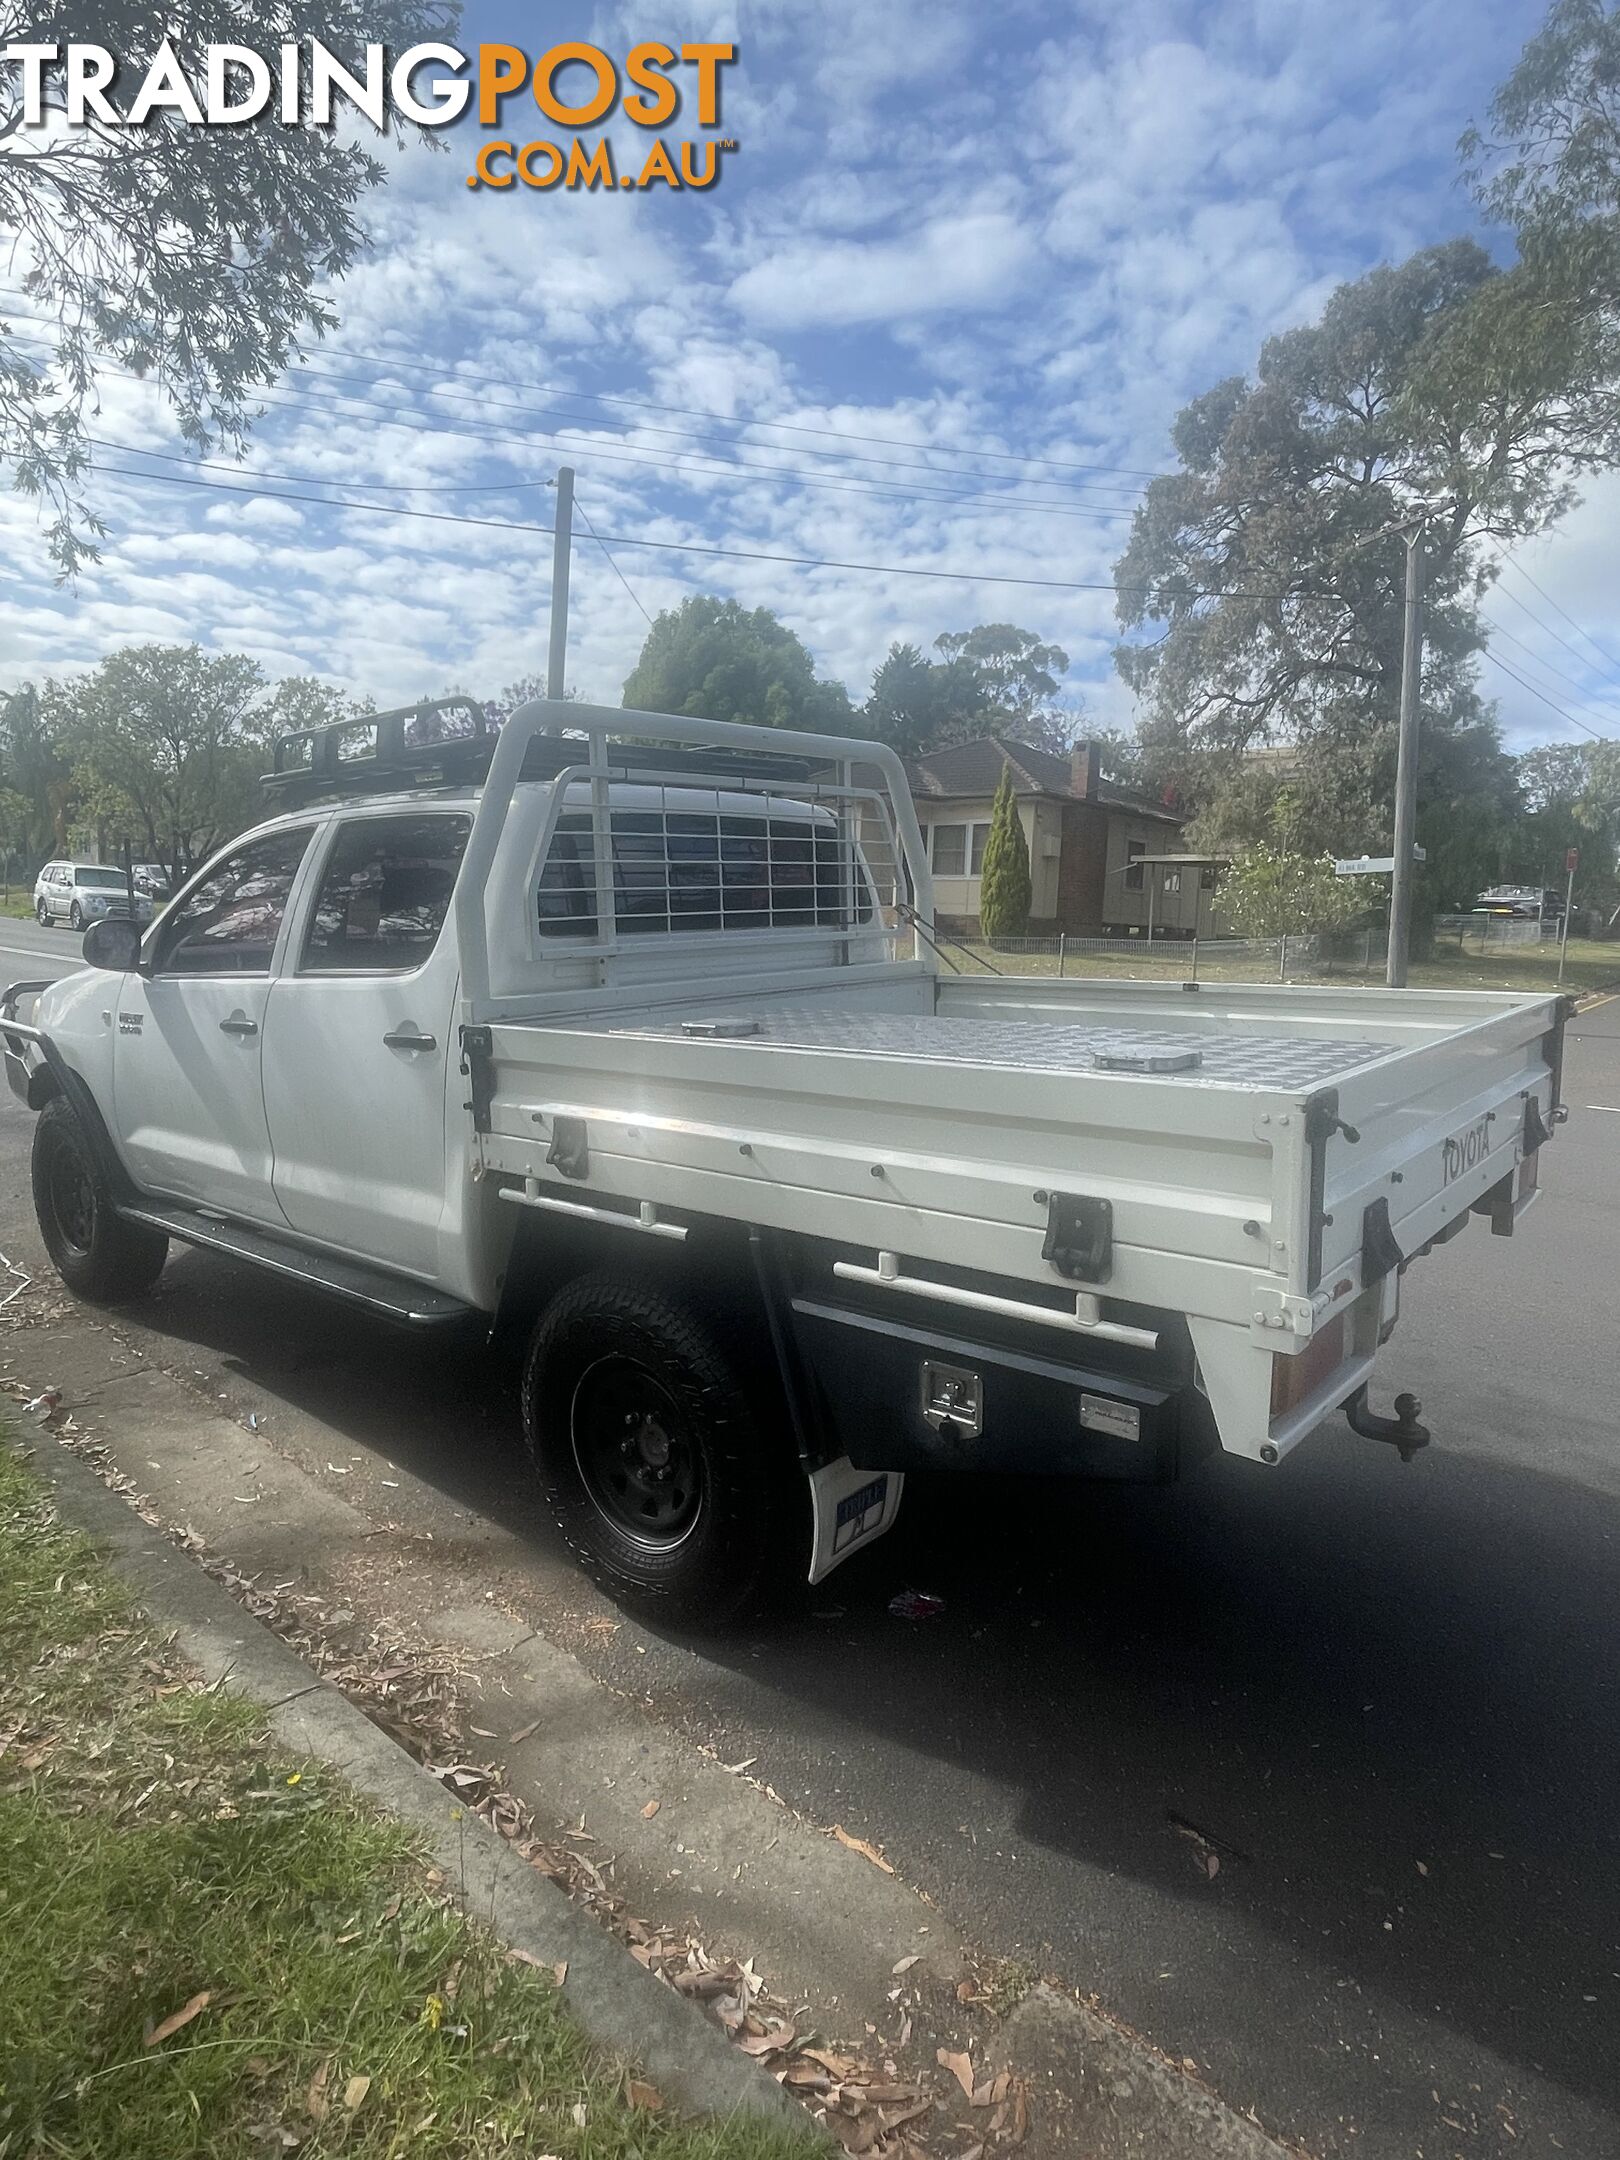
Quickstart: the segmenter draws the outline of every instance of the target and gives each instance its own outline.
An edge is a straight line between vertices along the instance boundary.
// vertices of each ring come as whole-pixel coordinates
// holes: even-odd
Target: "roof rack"
[[[479,785],[486,778],[501,729],[478,700],[455,695],[381,712],[363,714],[275,738],[271,771],[262,777],[263,788],[280,805],[294,809],[318,801],[408,790]],[[815,761],[790,754],[673,749],[658,745],[616,741],[606,744],[607,762],[618,777],[681,775],[783,782],[811,778]],[[535,735],[526,749],[521,779],[542,781],[589,760],[588,742],[563,734]]]

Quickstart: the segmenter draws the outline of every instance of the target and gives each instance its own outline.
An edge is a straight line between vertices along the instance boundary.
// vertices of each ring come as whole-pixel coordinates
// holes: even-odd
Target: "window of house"
[[[1214,892],[1216,885],[1216,866],[1207,864],[1200,869],[1199,884],[1201,892]]]
[[[965,875],[967,862],[968,828],[964,823],[935,824],[932,829],[932,866],[936,875],[952,877]]]
[[[983,859],[990,826],[987,821],[972,824],[970,831],[970,852],[969,867],[970,875],[977,877],[982,873]]]
[[[1129,891],[1140,892],[1144,890],[1145,874],[1141,859],[1146,854],[1147,844],[1141,840],[1131,840],[1126,843],[1127,866],[1123,878],[1124,888]]]
[[[364,817],[348,820],[340,829],[329,856],[300,964],[302,972],[406,972],[429,957],[443,927],[471,826],[471,816],[441,812],[390,817]]]
[[[165,919],[156,971],[167,974],[212,974],[255,975],[268,973],[292,886],[314,828],[305,826],[271,834],[229,854],[184,896]]]
[[[742,929],[839,928],[872,919],[872,895],[863,873],[851,865],[849,848],[830,819],[672,810],[612,810],[609,820],[615,927],[619,935]],[[600,935],[591,813],[567,812],[559,819],[538,885],[538,916],[541,936],[594,939]]]

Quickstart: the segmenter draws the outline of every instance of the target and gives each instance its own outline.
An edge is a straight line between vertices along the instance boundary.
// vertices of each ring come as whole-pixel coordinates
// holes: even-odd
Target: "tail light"
[[[1274,1354],[1269,1412],[1273,1420],[1295,1409],[1346,1360],[1346,1314],[1341,1310],[1319,1330],[1305,1350],[1295,1355]]]

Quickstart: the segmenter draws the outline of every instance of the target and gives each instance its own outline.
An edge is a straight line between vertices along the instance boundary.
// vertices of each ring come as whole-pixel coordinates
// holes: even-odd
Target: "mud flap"
[[[893,1526],[903,1492],[903,1472],[858,1470],[845,1455],[810,1474],[814,1528],[809,1583],[817,1584],[859,1547],[872,1541]]]

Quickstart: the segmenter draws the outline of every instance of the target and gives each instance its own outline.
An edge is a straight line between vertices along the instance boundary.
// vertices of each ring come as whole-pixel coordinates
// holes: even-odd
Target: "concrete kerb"
[[[525,1863],[480,1819],[460,1807],[432,1776],[159,1532],[145,1523],[76,1456],[46,1439],[30,1447],[24,1438],[20,1450],[51,1487],[64,1517],[92,1537],[142,1606],[207,1678],[265,1706],[269,1728],[290,1752],[327,1763],[359,1791],[417,1832],[467,1912],[490,1926],[501,1942],[549,1966],[566,1963],[563,1997],[587,2033],[606,2050],[636,2064],[667,2097],[691,2112],[724,2118],[738,2113],[797,2123],[814,2137],[812,2121],[766,2071],[734,2047],[696,2008],[640,1966],[558,1887]]]

